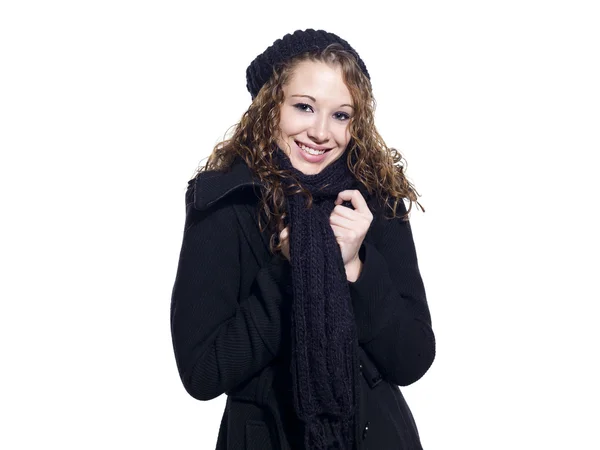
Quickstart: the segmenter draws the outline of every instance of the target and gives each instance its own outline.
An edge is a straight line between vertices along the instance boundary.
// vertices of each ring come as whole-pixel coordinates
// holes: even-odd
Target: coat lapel
[[[245,188],[253,188],[258,197],[261,184],[254,176],[252,172],[243,159],[237,157],[228,172],[210,171],[201,172],[195,179],[194,203],[195,209],[205,210],[229,195]],[[256,202],[241,202],[232,204],[244,234],[251,245],[252,250],[258,261],[264,261],[269,258],[269,237],[266,230],[260,233],[257,214]],[[262,244],[257,245],[260,241]]]

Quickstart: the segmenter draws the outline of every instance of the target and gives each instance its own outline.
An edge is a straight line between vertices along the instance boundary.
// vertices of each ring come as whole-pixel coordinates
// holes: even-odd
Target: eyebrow
[[[305,97],[310,99],[314,102],[316,103],[316,99],[314,97],[307,95],[295,94],[290,97]],[[355,108],[352,105],[348,104],[343,104],[339,107],[347,106],[353,109]]]

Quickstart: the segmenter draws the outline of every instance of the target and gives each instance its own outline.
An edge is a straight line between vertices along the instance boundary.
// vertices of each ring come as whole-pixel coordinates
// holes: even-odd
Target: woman
[[[346,41],[327,31],[309,29],[284,36],[258,56],[247,69],[247,86],[253,100],[230,139],[217,145],[205,165],[188,184],[184,234],[171,306],[171,325],[176,362],[186,392],[200,400],[210,400],[226,392],[227,402],[220,428],[216,449],[422,449],[414,419],[397,385],[408,385],[422,377],[434,360],[435,344],[427,302],[403,197],[416,202],[417,194],[403,173],[398,152],[386,146],[373,125],[374,104],[369,74],[363,61]]]

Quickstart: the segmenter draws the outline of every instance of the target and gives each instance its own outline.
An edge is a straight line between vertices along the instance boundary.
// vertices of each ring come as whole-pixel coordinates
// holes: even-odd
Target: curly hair
[[[282,250],[278,235],[285,228],[286,208],[285,196],[298,193],[306,197],[308,208],[312,206],[312,196],[290,172],[278,168],[274,163],[272,155],[276,148],[279,132],[280,106],[284,101],[283,87],[289,82],[297,65],[301,62],[309,60],[340,66],[344,82],[348,88],[354,103],[354,113],[349,121],[350,140],[348,144],[347,164],[356,179],[363,184],[371,196],[376,196],[381,205],[386,205],[393,214],[386,219],[397,217],[398,203],[407,198],[410,206],[401,219],[407,220],[414,201],[424,211],[417,199],[420,195],[405,176],[406,161],[398,150],[387,146],[375,127],[374,120],[375,102],[370,81],[362,72],[354,56],[337,44],[332,44],[321,51],[303,53],[275,67],[272,74],[234,128],[231,137],[220,142],[215,146],[205,165],[197,168],[194,177],[206,170],[227,171],[239,155],[262,184],[258,222],[261,233],[267,226],[272,232],[270,239],[270,250],[273,254]],[[287,189],[284,180],[290,181]]]

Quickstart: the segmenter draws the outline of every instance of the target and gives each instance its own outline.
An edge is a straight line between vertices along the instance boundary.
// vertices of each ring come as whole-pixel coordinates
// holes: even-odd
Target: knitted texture
[[[282,38],[278,39],[261,54],[255,58],[246,70],[247,88],[254,100],[261,88],[269,79],[273,75],[273,70],[277,65],[290,59],[295,56],[306,52],[323,50],[329,45],[335,43],[340,44],[344,49],[352,54],[356,57],[359,67],[370,81],[370,76],[364,63],[355,50],[351,47],[347,41],[332,33],[322,30],[307,29],[306,31],[298,30],[291,34],[287,34]]]
[[[304,422],[304,448],[314,450],[327,450],[332,447],[347,450],[353,449],[355,416],[359,393],[356,372],[358,342],[355,322],[351,307],[350,293],[340,249],[330,224],[329,219],[339,192],[353,187],[356,182],[346,163],[347,152],[316,175],[306,175],[294,168],[289,158],[281,149],[277,148],[273,159],[280,168],[290,170],[302,185],[310,191],[313,197],[313,203],[310,209],[306,208],[306,199],[300,194],[286,196],[290,230],[290,252],[293,296],[291,330],[292,351],[290,369],[292,377],[294,408],[299,419]]]

